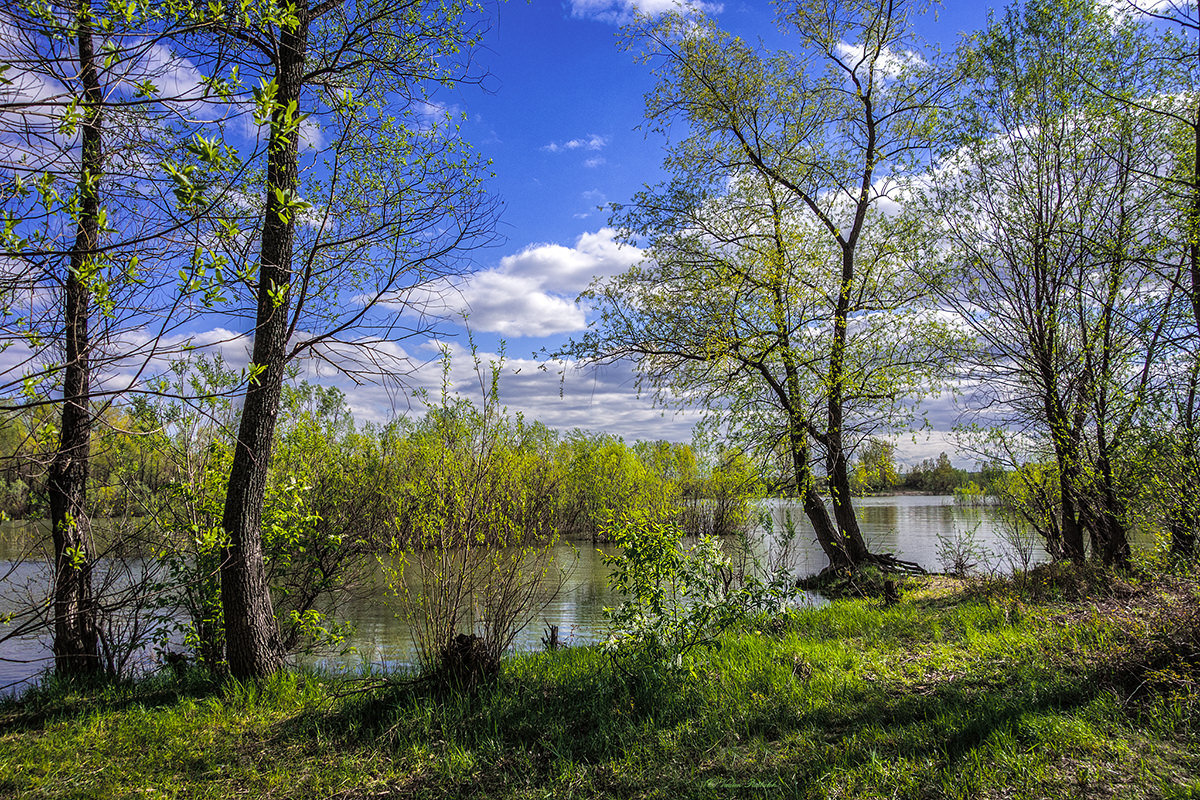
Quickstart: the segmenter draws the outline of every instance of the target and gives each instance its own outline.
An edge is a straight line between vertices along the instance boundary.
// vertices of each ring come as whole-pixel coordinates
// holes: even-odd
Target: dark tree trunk
[[[852,566],[852,561],[820,495],[816,490],[808,459],[807,443],[803,431],[798,430],[798,423],[793,420],[792,429],[790,433],[790,445],[797,485],[797,489],[807,516],[814,529],[818,542],[830,561],[830,566],[839,569]]]
[[[839,532],[853,564],[862,564],[872,560],[872,556],[865,544],[853,505],[852,491],[849,478],[848,463],[844,452],[839,446],[836,456],[831,462],[829,472],[830,493]]]
[[[1058,349],[1055,322],[1047,323],[1048,333],[1035,343],[1039,365],[1041,399],[1058,469],[1058,488],[1061,522],[1062,555],[1080,565],[1085,559],[1084,527],[1081,522],[1079,462],[1080,433],[1083,422],[1081,410],[1071,412],[1069,402],[1058,395],[1059,376],[1054,366]]]
[[[284,375],[289,318],[294,221],[280,204],[276,188],[289,197],[297,185],[299,126],[286,127],[284,119],[288,104],[299,101],[307,41],[308,11],[302,3],[297,10],[299,20],[295,29],[281,29],[276,70],[276,109],[272,118],[257,295],[258,301],[252,363],[260,371],[247,389],[227,491],[223,523],[229,538],[221,573],[227,663],[231,674],[239,678],[261,678],[282,668],[284,655],[267,581],[261,532],[261,516]]]
[[[1180,479],[1181,488],[1176,499],[1177,511],[1170,527],[1172,536],[1171,553],[1178,557],[1190,559],[1196,556],[1197,529],[1200,525],[1197,497],[1200,493],[1200,453],[1197,446],[1200,436],[1196,415],[1198,374],[1200,366],[1194,361],[1184,407],[1183,474]],[[1200,342],[1200,105],[1197,105],[1193,122],[1191,203],[1187,229],[1188,239],[1189,297],[1193,320],[1192,342]],[[1193,351],[1192,359],[1200,359],[1200,355]]]
[[[798,494],[819,544],[829,559],[831,568],[839,569],[853,566],[842,538],[831,520],[822,498],[816,490],[810,463],[808,432],[801,411],[802,406],[799,370],[792,355],[791,335],[787,321],[789,313],[782,284],[777,280],[771,288],[775,320],[785,374],[784,386],[776,388],[782,405],[788,416],[788,442]],[[766,188],[772,204],[776,253],[782,259],[786,248],[781,223],[782,216],[772,185],[768,180]]]
[[[1127,566],[1132,555],[1125,523],[1125,509],[1116,487],[1116,478],[1113,471],[1109,442],[1102,426],[1097,433],[1098,456],[1097,463],[1100,481],[1100,497],[1101,505],[1096,523],[1099,533],[1101,548],[1100,552],[1105,564],[1111,566]]]
[[[1197,517],[1189,510],[1179,513],[1170,525],[1171,539],[1171,554],[1176,557],[1190,560],[1196,556],[1196,543]]]
[[[1200,526],[1200,459],[1197,455],[1197,446],[1194,416],[1189,406],[1185,411],[1184,441],[1180,445],[1181,452],[1178,457],[1180,462],[1178,481],[1169,528],[1171,535],[1171,552],[1173,556],[1190,560],[1196,556],[1197,533]]]
[[[1062,531],[1063,555],[1076,563],[1081,564],[1085,559],[1084,529],[1079,520],[1079,513],[1072,481],[1063,478],[1060,489],[1062,516]]]
[[[867,562],[871,557],[861,533],[853,506],[843,432],[845,393],[845,355],[851,294],[854,278],[854,233],[852,238],[843,245],[841,287],[833,321],[834,337],[829,363],[826,441],[827,451],[827,470],[831,495],[840,538],[852,563],[858,565]]]
[[[63,404],[59,445],[48,474],[48,493],[55,560],[54,599],[54,639],[55,671],[66,676],[94,675],[101,671],[96,613],[91,584],[90,526],[85,498],[89,471],[91,426],[89,345],[90,283],[99,237],[99,178],[103,166],[101,92],[93,48],[90,7],[82,0],[76,10],[76,29],[80,72],[85,94],[76,239],[64,285],[64,327],[65,361],[63,377]]]

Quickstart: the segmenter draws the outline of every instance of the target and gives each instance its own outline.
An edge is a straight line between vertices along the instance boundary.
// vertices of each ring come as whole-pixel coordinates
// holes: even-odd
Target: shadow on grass
[[[424,747],[434,754],[451,751],[475,754],[469,776],[426,773],[421,782],[431,793],[474,794],[485,789],[503,794],[529,784],[551,789],[569,773],[588,773],[590,793],[692,797],[754,795],[820,796],[835,773],[869,770],[881,760],[906,759],[925,766],[915,779],[927,782],[958,764],[999,732],[1017,736],[1022,718],[1078,710],[1100,692],[1096,681],[1023,667],[986,682],[966,675],[908,692],[898,685],[855,684],[805,709],[777,702],[730,717],[728,703],[713,702],[716,690],[707,678],[655,676],[627,679],[596,657],[566,672],[532,662],[507,673],[499,683],[470,695],[454,695],[423,688],[393,688],[343,701],[324,713],[300,715],[279,724],[274,732],[281,745],[322,741],[321,747],[378,747],[400,754]]]
[[[171,707],[186,697],[197,699],[221,695],[222,683],[207,673],[193,670],[181,676],[162,671],[135,681],[116,681],[109,679],[59,679],[51,676],[19,695],[0,699],[0,734],[35,731],[55,723],[92,715],[98,712],[118,712],[135,707],[151,709]]]

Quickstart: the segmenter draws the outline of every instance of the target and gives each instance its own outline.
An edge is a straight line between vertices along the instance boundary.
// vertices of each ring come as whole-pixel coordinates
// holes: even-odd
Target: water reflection
[[[1012,549],[989,510],[956,507],[950,497],[906,496],[858,500],[860,526],[872,551],[889,552],[933,570],[940,570],[939,542],[969,536],[987,564],[1006,571],[1013,567]],[[608,587],[609,567],[604,563],[602,550],[586,542],[576,546],[562,545],[555,550],[556,561],[568,570],[562,589],[515,640],[517,650],[541,649],[546,624],[558,625],[560,640],[568,644],[597,643],[603,636],[604,608],[619,602]],[[365,664],[394,666],[413,663],[415,652],[410,632],[385,600],[386,581],[381,570],[371,575],[375,590],[340,609],[339,618],[354,624],[353,653],[308,658],[307,662],[331,669],[358,670]],[[765,564],[784,565],[796,577],[815,574],[828,563],[800,506],[787,500],[764,501],[762,511],[769,524],[756,544],[756,554]],[[0,576],[13,570],[0,592],[0,615],[18,608],[16,598],[45,590],[48,574],[43,553],[13,569],[13,563],[40,547],[45,528],[35,523],[7,523],[0,527]],[[0,687],[30,677],[49,663],[49,640],[43,633],[0,642]],[[1037,546],[1033,560],[1045,559],[1045,553]]]

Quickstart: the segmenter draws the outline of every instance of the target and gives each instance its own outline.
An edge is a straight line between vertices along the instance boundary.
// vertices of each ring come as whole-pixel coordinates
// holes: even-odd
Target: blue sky
[[[674,0],[485,0],[489,26],[474,61],[487,75],[482,86],[464,85],[436,94],[430,120],[441,110],[460,122],[461,135],[492,163],[489,190],[502,204],[496,245],[474,252],[474,272],[440,298],[448,316],[437,339],[410,339],[387,343],[387,350],[406,368],[402,386],[353,385],[344,377],[313,367],[308,376],[343,387],[357,420],[376,422],[422,410],[415,391],[438,393],[442,384],[439,348],[448,348],[453,356],[452,385],[465,396],[480,396],[468,345],[473,341],[484,364],[506,353],[500,394],[510,410],[564,430],[579,427],[637,439],[690,440],[697,413],[653,406],[651,398],[638,395],[632,364],[562,372],[538,357],[586,330],[590,310],[575,300],[594,278],[617,275],[639,260],[637,250],[619,247],[609,226],[607,204],[627,202],[643,185],[658,182],[666,143],[661,134],[643,129],[645,96],[655,83],[652,68],[622,46],[621,29],[636,10],[654,14],[677,7]],[[165,84],[166,107],[207,124],[221,115],[202,103],[200,73],[188,56],[146,39],[144,72]],[[775,26],[773,5],[766,2],[688,0],[690,13],[707,13],[721,28],[773,49],[794,46]],[[952,51],[963,37],[987,23],[987,5],[949,0],[916,20],[917,32],[930,50]],[[171,343],[218,347],[232,367],[245,367],[252,325],[246,309],[221,317],[205,316]],[[950,432],[960,416],[952,397],[945,395],[926,402],[927,430],[897,439],[899,457],[907,463],[956,449]],[[65,95],[56,81],[31,73],[5,90],[34,110],[61,109]],[[222,130],[247,152],[261,149],[261,132],[242,103]],[[51,162],[69,165],[78,143],[60,131],[46,151]],[[16,375],[30,352],[19,347],[0,350],[0,374]],[[0,161],[24,158],[29,143],[4,141]],[[16,29],[0,29],[4,52],[19,38]],[[328,144],[315,121],[311,142],[315,153]],[[39,308],[53,306],[52,295],[37,294],[30,301]],[[133,349],[138,335],[154,343],[153,331],[132,330]],[[29,40],[36,61],[43,58],[38,41]],[[352,298],[321,298],[335,308]],[[141,370],[126,370],[129,382],[142,379]],[[413,112],[426,125],[426,106]],[[143,69],[142,61],[132,59],[129,70]],[[456,314],[468,314],[469,333]],[[48,111],[43,121],[57,124]]]

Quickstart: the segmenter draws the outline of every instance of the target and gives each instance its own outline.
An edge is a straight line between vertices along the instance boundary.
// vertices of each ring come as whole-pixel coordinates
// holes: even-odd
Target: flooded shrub
[[[561,588],[565,574],[552,553],[557,542],[554,465],[536,448],[527,446],[531,431],[521,418],[509,418],[499,403],[496,382],[499,367],[493,364],[491,388],[480,407],[464,400],[452,399],[447,389],[401,453],[409,470],[396,519],[397,532],[388,558],[383,560],[392,608],[410,627],[422,671],[469,687],[495,676],[501,656]]]
[[[936,537],[938,544],[936,553],[942,569],[946,574],[956,577],[966,577],[979,571],[981,564],[987,564],[996,562],[995,555],[979,540],[979,523],[969,528],[963,528],[957,525],[949,534],[938,533]]]

